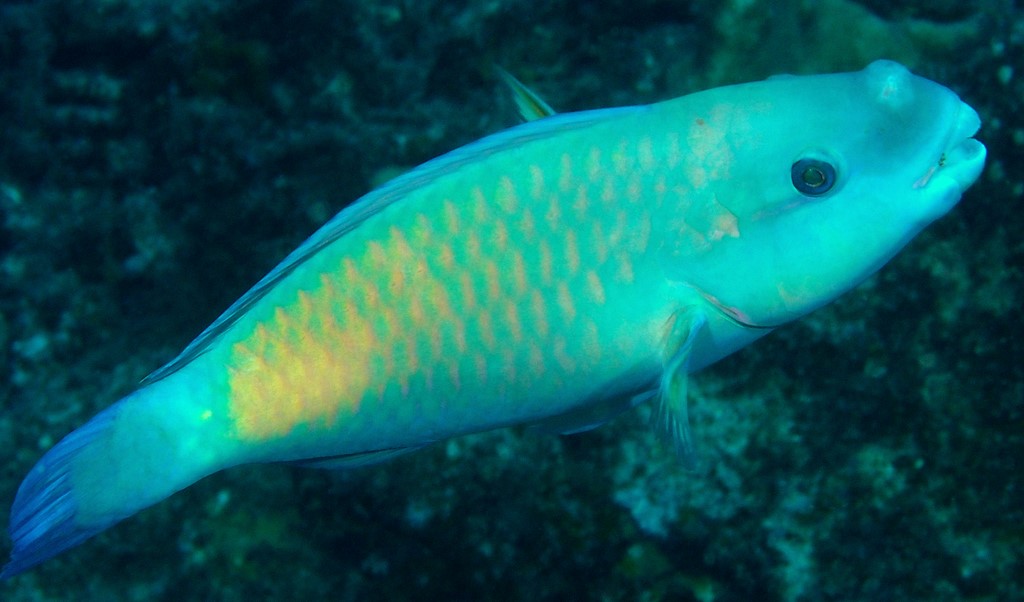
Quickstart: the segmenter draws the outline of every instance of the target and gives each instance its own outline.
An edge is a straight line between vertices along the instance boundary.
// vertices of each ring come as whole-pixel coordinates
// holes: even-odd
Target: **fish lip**
[[[935,158],[924,175],[915,182],[914,188],[922,188],[937,180],[943,182],[947,185],[953,184],[961,195],[977,178],[983,165],[986,151],[984,145],[973,137],[979,131],[981,124],[980,118],[975,110],[964,102],[959,101],[953,121],[953,125],[948,131]]]
[[[944,150],[948,152],[954,149],[968,139],[970,139],[979,131],[981,124],[980,117],[974,109],[962,101],[959,104],[954,124],[949,133],[946,146]]]

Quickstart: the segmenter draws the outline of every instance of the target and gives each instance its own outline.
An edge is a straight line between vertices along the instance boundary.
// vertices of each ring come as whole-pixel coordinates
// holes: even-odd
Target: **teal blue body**
[[[925,226],[951,209],[984,167],[985,148],[971,137],[980,125],[977,114],[951,91],[882,60],[857,73],[791,77],[711,90],[656,104],[558,115],[516,82],[523,111],[535,120],[437,158],[364,197],[317,232],[142,387],[63,439],[32,469],[15,499],[10,530],[15,550],[2,576],[15,575],[214,472],[241,463],[287,461],[334,469],[372,463],[454,436],[515,424],[537,424],[564,433],[590,428],[647,399],[658,403],[658,429],[687,462],[694,456],[686,416],[686,376],[836,298],[881,267]]]

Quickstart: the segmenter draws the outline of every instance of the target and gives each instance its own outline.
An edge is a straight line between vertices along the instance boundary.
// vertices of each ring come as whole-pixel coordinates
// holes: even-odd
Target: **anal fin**
[[[654,392],[647,391],[639,394],[619,396],[607,399],[594,403],[586,404],[579,408],[538,421],[530,425],[530,429],[546,433],[569,435],[584,432],[598,427],[650,398]]]
[[[385,449],[332,456],[293,461],[289,463],[304,467],[321,469],[336,470],[348,469],[370,465],[386,461],[418,450],[425,446],[414,446],[410,447]]]

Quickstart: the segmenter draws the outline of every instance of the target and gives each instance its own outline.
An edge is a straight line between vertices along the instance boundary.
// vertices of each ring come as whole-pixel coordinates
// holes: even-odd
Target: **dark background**
[[[647,102],[782,72],[807,73],[859,69],[875,58],[888,57],[949,86],[980,112],[990,159],[986,172],[953,212],[930,228],[878,276],[835,303],[693,378],[691,412],[701,456],[700,470],[687,473],[646,428],[646,407],[596,431],[568,438],[535,436],[515,428],[458,439],[378,467],[337,474],[277,466],[239,468],[218,474],[23,576],[0,585],[4,600],[427,600],[1021,600],[1024,539],[1024,354],[1019,331],[1022,255],[1024,15],[1014,2],[696,1],[174,1],[109,0],[0,3],[0,450],[0,523],[22,477],[46,449],[168,359],[330,215],[393,173],[516,122],[515,109],[491,71],[500,63],[562,111]]]

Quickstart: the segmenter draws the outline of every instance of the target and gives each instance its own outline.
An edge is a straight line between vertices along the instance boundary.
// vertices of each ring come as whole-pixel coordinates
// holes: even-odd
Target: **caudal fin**
[[[13,544],[11,559],[0,574],[0,579],[5,579],[21,573],[66,549],[73,547],[121,520],[124,516],[111,516],[108,521],[83,525],[76,520],[79,512],[79,500],[72,484],[71,473],[75,461],[85,449],[109,438],[114,422],[117,405],[102,412],[85,425],[71,433],[45,454],[29,473],[19,488],[11,512],[9,531]]]
[[[186,382],[175,384],[168,379],[133,393],[99,414],[82,427],[68,435],[42,457],[20,486],[12,508],[9,531],[13,544],[11,559],[0,574],[0,579],[16,575],[53,556],[80,543],[143,509],[160,501],[224,466],[223,446],[213,444],[223,438],[218,421],[201,416],[182,394],[196,391]]]

